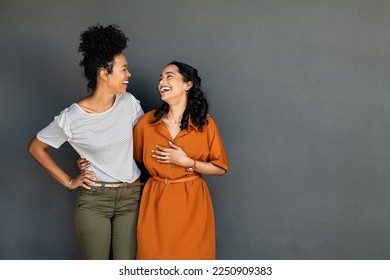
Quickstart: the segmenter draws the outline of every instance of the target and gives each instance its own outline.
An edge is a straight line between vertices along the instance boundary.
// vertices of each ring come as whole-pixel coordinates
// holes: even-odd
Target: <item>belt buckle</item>
[[[171,184],[172,183],[172,179],[166,178],[164,180],[165,184]]]

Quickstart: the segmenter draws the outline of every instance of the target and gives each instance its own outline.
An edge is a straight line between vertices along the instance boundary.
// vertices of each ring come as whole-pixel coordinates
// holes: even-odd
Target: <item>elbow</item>
[[[27,152],[34,158],[36,158],[37,154],[41,151],[39,150],[43,150],[46,148],[42,145],[40,145],[40,142],[35,136],[30,142],[27,148]]]
[[[213,163],[214,169],[213,167],[213,171],[209,173],[209,175],[222,176],[227,173],[227,167],[226,165],[226,169],[220,166]]]
[[[27,148],[27,151],[32,157],[34,153],[34,150],[33,139],[29,144]]]
[[[222,176],[226,174],[228,172],[224,169],[220,168],[220,169],[216,175],[218,176]]]

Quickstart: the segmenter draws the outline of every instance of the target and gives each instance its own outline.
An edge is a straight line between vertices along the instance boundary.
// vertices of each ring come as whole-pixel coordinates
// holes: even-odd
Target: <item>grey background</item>
[[[80,32],[98,22],[104,25],[116,22],[131,39],[126,53],[132,74],[129,89],[141,102],[146,112],[158,104],[157,80],[163,66],[173,59],[187,62],[199,70],[210,101],[210,111],[219,126],[230,161],[230,171],[225,177],[207,177],[214,204],[217,235],[217,255],[219,259],[390,259],[389,187],[390,175],[390,93],[390,36],[390,0],[273,0],[231,1],[227,0],[161,1],[142,0],[128,1],[54,1],[0,0],[0,77],[1,179],[0,208],[1,214],[0,259],[79,259],[79,253],[72,220],[76,193],[69,193],[39,167],[25,151],[29,140],[62,110],[85,95],[86,84],[78,64],[81,57],[77,52]],[[50,152],[71,175],[77,174],[75,163],[78,155],[67,145]]]

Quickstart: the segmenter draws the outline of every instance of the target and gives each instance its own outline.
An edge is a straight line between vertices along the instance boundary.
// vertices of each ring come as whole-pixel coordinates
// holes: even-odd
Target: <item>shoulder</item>
[[[76,103],[73,103],[72,105],[62,110],[57,116],[58,117],[69,117],[78,116],[76,115],[80,114],[80,110],[81,110]]]
[[[215,122],[213,118],[210,114],[207,114],[206,119],[209,124],[211,123],[211,124],[215,125]]]
[[[118,101],[121,102],[125,101],[125,102],[127,101],[136,102],[140,103],[139,102],[131,93],[127,92],[126,93],[118,94],[117,95]]]
[[[154,109],[152,110],[151,110],[145,113],[142,118],[143,120],[148,122],[154,119],[154,114],[156,110]]]
[[[140,118],[138,117],[143,114],[143,111],[139,100],[138,100],[130,93],[126,92],[126,93],[117,94],[116,97],[115,105],[115,110],[112,111],[116,114],[124,114],[133,118],[135,117],[136,119]]]
[[[148,123],[152,120],[154,119],[154,115],[155,109],[152,110],[147,112],[140,118],[139,123]]]
[[[209,113],[206,118],[207,124],[206,126],[205,124],[205,128],[208,129],[213,129],[217,128],[217,125],[215,121],[211,115]]]

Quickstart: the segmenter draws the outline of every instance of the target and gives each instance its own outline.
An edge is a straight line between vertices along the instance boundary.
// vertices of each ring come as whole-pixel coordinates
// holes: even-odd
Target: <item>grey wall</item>
[[[173,59],[184,61],[198,68],[209,96],[212,114],[218,123],[230,160],[230,171],[225,177],[207,178],[214,203],[217,234],[217,253],[219,259],[390,259],[390,129],[390,63],[390,1],[381,0],[276,0],[230,1],[226,0],[160,1],[143,0],[125,1],[54,1],[0,0],[0,77],[1,179],[0,208],[1,214],[0,259],[79,259],[79,254],[72,219],[76,193],[69,193],[39,167],[25,151],[29,140],[59,112],[85,95],[86,83],[78,66],[80,56],[77,52],[80,32],[96,22],[103,24],[117,23],[131,39],[126,53],[133,74],[129,89],[141,102],[146,111],[158,105],[157,81],[162,67]],[[76,155],[67,144],[51,152],[69,174],[76,174]]]

